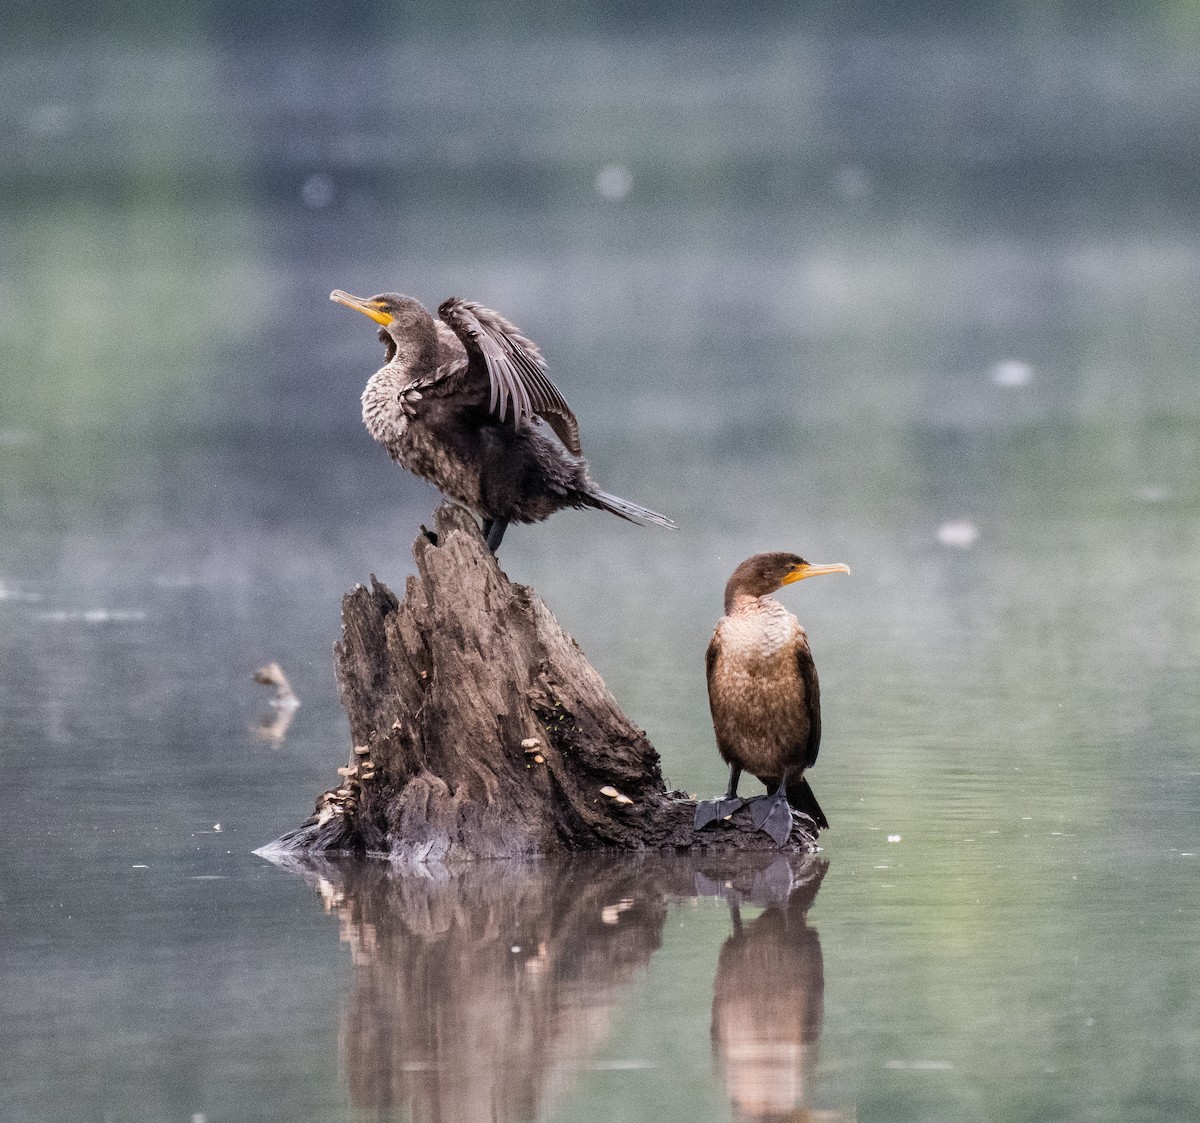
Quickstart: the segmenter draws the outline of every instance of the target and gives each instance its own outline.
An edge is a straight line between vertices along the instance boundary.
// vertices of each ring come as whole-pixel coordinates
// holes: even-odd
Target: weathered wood
[[[749,827],[746,812],[697,834],[693,829],[694,801],[665,787],[657,752],[618,707],[600,676],[531,588],[511,583],[488,551],[473,519],[458,508],[444,505],[436,514],[436,536],[423,532],[413,546],[418,573],[408,578],[403,602],[372,576],[370,589],[358,585],[342,602],[343,639],[336,645],[336,676],[355,746],[340,783],[318,798],[316,813],[301,828],[271,844],[270,850],[387,855],[395,860],[446,861],[593,850],[681,849],[766,850],[775,844]],[[810,849],[814,840],[797,816],[789,849]]]

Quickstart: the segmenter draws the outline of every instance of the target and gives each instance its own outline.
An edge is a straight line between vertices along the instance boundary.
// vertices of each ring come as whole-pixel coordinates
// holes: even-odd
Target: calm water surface
[[[812,23],[647,36],[634,26],[481,30],[477,41],[319,37],[273,46],[217,8],[171,44],[30,33],[4,47],[6,194],[0,213],[0,738],[8,837],[0,890],[0,1120],[106,1120],[1180,1120],[1200,1116],[1200,440],[1198,179],[1200,66],[1187,28],[1150,7],[1139,25],[851,29]],[[706,794],[724,784],[707,717],[701,659],[730,569],[754,550],[791,548],[854,573],[783,592],[808,629],[823,683],[825,741],[813,781],[833,825],[817,861],[718,862],[658,856],[399,872],[378,865],[281,868],[252,852],[302,820],[350,748],[330,666],[341,594],[372,572],[401,588],[413,538],[437,496],[390,465],[358,425],[357,395],[380,354],[369,328],[326,300],[331,288],[475,297],[504,310],[544,346],[602,484],[677,519],[676,535],[579,512],[509,532],[501,564],[537,588],[659,750],[672,784]],[[303,702],[282,731],[251,672],[277,659]]]

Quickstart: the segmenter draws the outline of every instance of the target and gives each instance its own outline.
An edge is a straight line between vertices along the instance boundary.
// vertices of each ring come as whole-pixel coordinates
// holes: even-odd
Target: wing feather
[[[808,644],[804,642],[798,645],[796,661],[798,673],[805,685],[805,702],[809,720],[809,734],[805,754],[805,768],[813,767],[817,759],[821,738],[821,723],[819,682],[814,662]]]
[[[515,428],[530,423],[535,416],[543,418],[573,454],[581,454],[577,419],[547,374],[545,362],[537,346],[501,315],[474,302],[451,297],[439,307],[439,317],[458,337],[466,351],[470,364],[486,375],[489,383],[489,411],[500,421],[511,420]]]

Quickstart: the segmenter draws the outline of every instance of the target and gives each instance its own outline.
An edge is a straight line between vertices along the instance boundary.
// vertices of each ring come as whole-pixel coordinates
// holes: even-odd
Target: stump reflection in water
[[[824,872],[824,862],[805,855],[672,856],[650,855],[480,862],[461,867],[394,868],[386,862],[275,857],[315,885],[351,950],[353,973],[340,1031],[342,1067],[355,1108],[370,1111],[405,1110],[415,1122],[540,1119],[550,1114],[605,1041],[624,992],[660,946],[669,905],[700,895],[725,896],[736,911],[741,903],[769,906],[759,918],[741,926],[721,953],[714,1003],[714,1041],[735,1111],[752,1114],[760,1081],[783,1081],[797,1103],[822,1009],[819,941],[803,920]],[[780,1021],[767,1035],[751,1015],[756,1000],[763,1015]],[[779,1051],[794,1036],[796,1049]]]

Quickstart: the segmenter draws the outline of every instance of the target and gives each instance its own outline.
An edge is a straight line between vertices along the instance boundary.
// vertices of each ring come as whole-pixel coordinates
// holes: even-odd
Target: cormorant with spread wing
[[[562,508],[596,507],[631,521],[675,527],[667,517],[599,489],[582,455],[577,419],[549,377],[539,348],[501,315],[474,302],[450,297],[438,307],[439,322],[414,298],[388,293],[362,299],[336,289],[330,299],[365,314],[380,325],[379,337],[385,346],[385,365],[370,378],[362,395],[362,420],[371,434],[396,461],[481,517],[488,546],[495,553],[510,522],[537,523]],[[537,422],[544,419],[559,440],[548,437]]]

